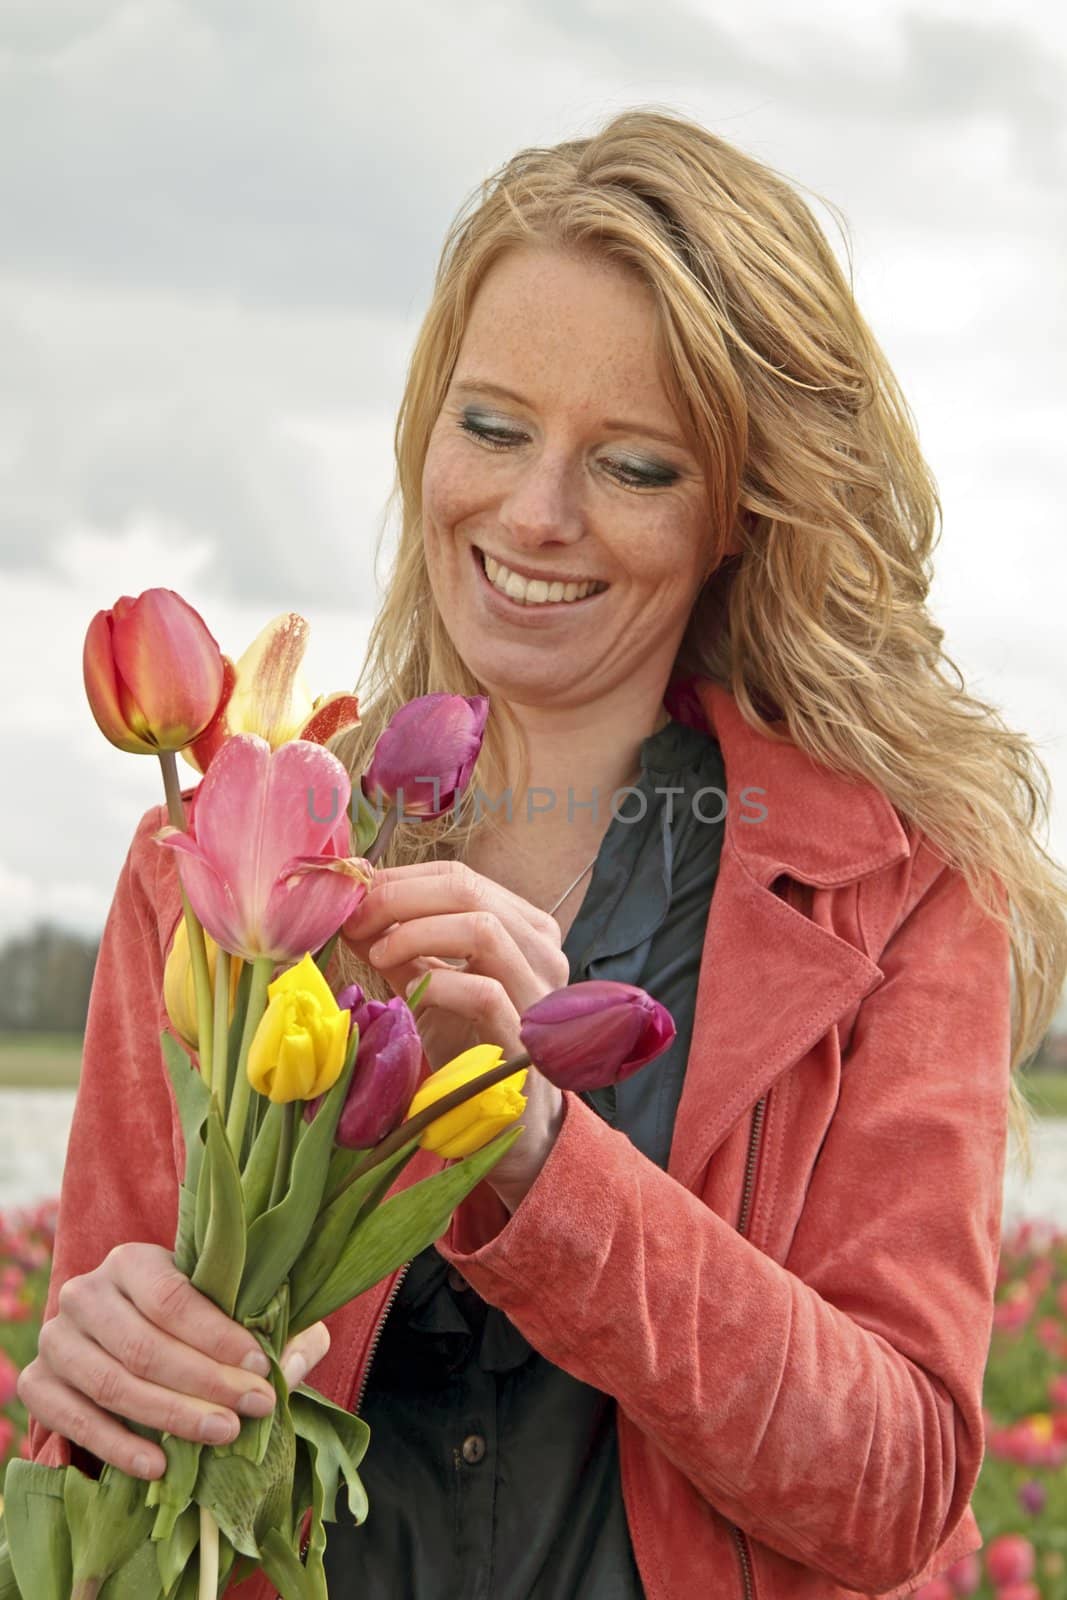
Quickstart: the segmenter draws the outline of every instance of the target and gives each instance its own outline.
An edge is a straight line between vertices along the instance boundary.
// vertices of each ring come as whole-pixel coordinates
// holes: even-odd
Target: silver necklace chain
[[[548,915],[554,915],[564,901],[577,886],[583,877],[594,867],[599,854],[599,849],[592,859],[582,870],[549,910]]]

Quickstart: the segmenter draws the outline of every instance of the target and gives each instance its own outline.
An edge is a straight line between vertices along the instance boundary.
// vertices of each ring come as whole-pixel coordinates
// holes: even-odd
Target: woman
[[[459,818],[398,827],[380,879],[350,924],[335,975],[386,996],[431,971],[420,1027],[434,1066],[476,1037],[515,1047],[520,1010],[570,977],[621,976],[648,987],[676,1016],[677,1046],[608,1096],[561,1094],[531,1071],[525,1134],[457,1212],[443,1240],[331,1318],[290,1355],[371,1422],[367,1523],[330,1529],[330,1593],[537,1598],[904,1595],[982,1542],[969,1502],[983,1454],[981,1387],[991,1325],[1009,1111],[1025,1141],[1024,1102],[1012,1075],[1045,1032],[1067,966],[1064,879],[1033,837],[1048,780],[1029,743],[963,689],[925,607],[938,501],[897,387],[809,210],[779,176],[683,118],[636,109],[589,139],[516,155],[451,231],[409,375],[396,437],[402,526],[396,567],[369,651],[363,728],[334,745],[353,769],[400,702],[435,689],[491,696],[486,746]],[[74,1444],[151,1478],[162,1466],[118,1415],[185,1433],[256,1403],[265,1386],[240,1370],[248,1338],[193,1292],[168,1260],[176,1204],[171,1117],[150,1006],[179,907],[172,870],[151,845],[157,810],[137,830],[102,948],[63,1200],[49,1321],[20,1391],[35,1417],[34,1451],[55,1462]],[[400,1186],[442,1165],[423,1151]]]

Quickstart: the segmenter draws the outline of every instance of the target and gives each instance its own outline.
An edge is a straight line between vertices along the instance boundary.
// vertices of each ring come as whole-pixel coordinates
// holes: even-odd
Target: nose
[[[517,467],[496,513],[513,549],[532,549],[554,544],[570,545],[580,539],[585,531],[585,518],[580,481],[581,467],[560,451],[545,451]]]

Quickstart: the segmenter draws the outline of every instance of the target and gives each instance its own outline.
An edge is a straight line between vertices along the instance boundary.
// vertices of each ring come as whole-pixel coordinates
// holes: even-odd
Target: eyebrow
[[[643,423],[631,420],[605,419],[601,424],[604,428],[616,431],[642,434],[683,450],[688,448],[684,440],[676,434],[667,432]],[[529,402],[521,395],[502,385],[476,378],[454,382],[453,390],[471,393],[484,392],[528,406]]]

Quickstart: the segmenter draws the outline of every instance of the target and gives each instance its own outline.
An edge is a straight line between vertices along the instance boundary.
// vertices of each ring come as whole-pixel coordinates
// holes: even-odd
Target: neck
[[[512,794],[512,820],[509,825],[503,808],[498,814],[509,833],[541,842],[551,835],[578,850],[591,840],[593,851],[610,822],[612,794],[637,780],[641,742],[671,720],[662,703],[662,692],[641,693],[627,686],[614,703],[601,701],[568,707],[533,705],[511,700],[507,703],[519,725],[521,743],[527,758],[527,785],[518,787],[519,746],[515,745],[506,752],[506,784]]]

